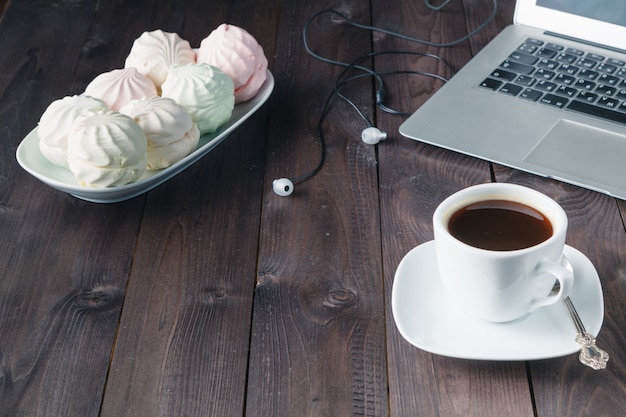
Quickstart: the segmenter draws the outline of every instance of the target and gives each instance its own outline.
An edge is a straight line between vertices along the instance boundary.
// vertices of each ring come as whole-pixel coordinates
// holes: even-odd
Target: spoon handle
[[[596,346],[596,339],[586,331],[583,323],[568,295],[563,300],[567,310],[578,333],[575,340],[581,347],[581,351],[579,355],[579,359],[581,363],[590,367],[596,370],[606,368],[606,365],[609,359],[608,353]]]

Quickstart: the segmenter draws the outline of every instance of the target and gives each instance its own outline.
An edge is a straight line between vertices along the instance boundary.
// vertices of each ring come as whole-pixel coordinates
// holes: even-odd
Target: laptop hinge
[[[565,35],[549,31],[544,31],[544,34],[553,36],[568,40],[577,42],[611,51],[623,54],[626,54],[626,50],[614,47],[593,42],[588,41]]]

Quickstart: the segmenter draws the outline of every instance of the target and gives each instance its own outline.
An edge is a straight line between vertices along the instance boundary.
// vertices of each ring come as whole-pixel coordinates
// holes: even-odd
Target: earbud
[[[279,196],[288,196],[293,193],[294,186],[293,182],[289,179],[285,178],[280,178],[274,180],[272,184],[273,191]]]
[[[292,194],[294,189],[294,182],[300,182],[308,179],[315,175],[322,167],[325,159],[325,147],[323,141],[320,141],[322,149],[322,156],[321,154],[320,162],[317,167],[308,173],[294,179],[282,178],[275,179],[272,183],[272,188],[275,194],[279,196],[288,196]],[[367,144],[374,145],[387,138],[387,133],[375,127],[369,127],[362,131],[362,140]]]
[[[378,144],[381,140],[385,140],[387,137],[387,132],[382,131],[375,127],[368,127],[362,131],[361,137],[363,142],[367,144],[373,145]]]

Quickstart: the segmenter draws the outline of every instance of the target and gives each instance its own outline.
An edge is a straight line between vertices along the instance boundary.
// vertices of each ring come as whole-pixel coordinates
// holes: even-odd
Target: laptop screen
[[[626,2],[615,0],[538,0],[537,5],[543,7],[576,15],[615,24],[622,26],[626,26]]]
[[[626,1],[622,0],[516,0],[516,6],[514,18],[515,23],[534,27],[549,32],[624,51],[626,50]]]

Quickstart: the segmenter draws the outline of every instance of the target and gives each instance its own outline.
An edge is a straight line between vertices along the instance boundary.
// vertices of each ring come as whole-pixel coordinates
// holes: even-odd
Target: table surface
[[[318,163],[318,122],[327,96],[343,69],[314,59],[305,52],[301,35],[307,19],[323,9],[336,8],[355,21],[438,42],[459,38],[490,15],[492,4],[486,0],[452,1],[442,12],[430,11],[422,0],[260,1],[61,1],[1,0],[0,4],[0,184],[0,269],[0,416],[187,416],[626,416],[626,271],[625,201],[402,138],[397,129],[405,117],[385,114],[374,106],[374,81],[363,78],[348,84],[342,91],[390,137],[375,147],[358,140],[365,123],[351,106],[336,99],[323,125],[328,155],[320,173],[283,199],[270,190],[273,178],[303,174]],[[398,332],[390,303],[397,265],[411,249],[434,238],[430,219],[437,204],[460,188],[491,181],[518,183],[540,190],[562,204],[570,219],[567,243],[588,256],[598,272],[604,293],[604,323],[597,340],[612,355],[607,370],[595,371],[580,364],[576,354],[531,361],[466,360],[433,354],[412,346]],[[121,67],[133,41],[145,30],[161,29],[177,33],[195,46],[223,21],[246,28],[263,46],[276,82],[272,97],[254,116],[199,162],[149,193],[121,203],[99,204],[83,201],[49,187],[22,170],[15,161],[15,150],[53,100],[81,92],[97,74]],[[468,42],[447,48],[428,47],[346,25],[339,16],[324,14],[310,27],[311,48],[327,57],[349,62],[371,51],[410,50],[440,54],[457,70],[513,19],[513,0],[500,0],[496,18]],[[386,76],[386,102],[391,108],[413,111],[441,86],[441,81],[413,75]],[[415,69],[450,76],[444,66],[426,58],[395,54],[373,57],[368,64],[381,71]]]

